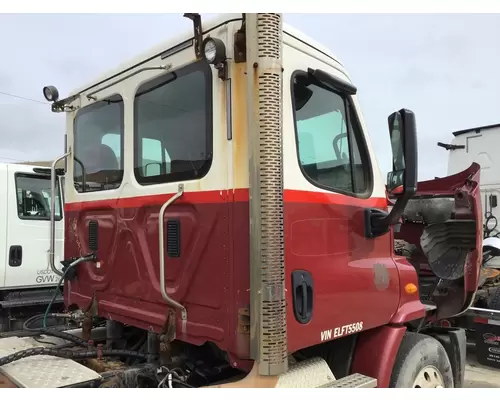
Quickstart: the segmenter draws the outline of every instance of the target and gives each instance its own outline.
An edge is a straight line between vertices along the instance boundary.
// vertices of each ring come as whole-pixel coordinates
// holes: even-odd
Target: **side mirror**
[[[397,199],[388,215],[380,210],[367,209],[365,232],[366,236],[371,238],[382,235],[388,232],[390,226],[399,224],[405,208],[411,197],[416,193],[417,185],[418,158],[417,147],[417,138],[415,117],[412,111],[406,109],[402,109],[388,116],[389,129],[392,152],[392,171],[388,173],[387,180],[387,191]]]
[[[409,198],[415,194],[417,186],[418,156],[417,147],[417,139],[415,118],[413,112],[402,108],[401,110],[392,114],[388,118],[389,128],[392,152],[392,171],[388,173],[387,180],[387,190],[395,195],[402,196]]]

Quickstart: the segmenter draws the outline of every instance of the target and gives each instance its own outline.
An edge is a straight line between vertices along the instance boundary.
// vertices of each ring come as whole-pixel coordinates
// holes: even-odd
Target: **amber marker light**
[[[416,285],[412,283],[409,283],[405,285],[405,292],[408,294],[413,294],[417,293],[418,289]]]

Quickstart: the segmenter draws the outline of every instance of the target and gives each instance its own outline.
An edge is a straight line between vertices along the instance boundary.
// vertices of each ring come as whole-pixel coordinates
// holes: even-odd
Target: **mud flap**
[[[465,369],[466,361],[466,348],[467,344],[466,339],[466,333],[464,329],[458,328],[433,328],[433,332],[427,333],[441,343],[445,349],[450,361],[453,370],[454,388],[462,388],[464,384]]]

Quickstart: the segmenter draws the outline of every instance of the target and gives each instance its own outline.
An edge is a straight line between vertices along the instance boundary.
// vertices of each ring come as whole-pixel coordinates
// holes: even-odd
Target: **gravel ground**
[[[475,356],[474,347],[470,345],[467,350],[468,352],[467,363],[466,367],[464,388],[500,388],[500,369],[495,369],[479,364]]]

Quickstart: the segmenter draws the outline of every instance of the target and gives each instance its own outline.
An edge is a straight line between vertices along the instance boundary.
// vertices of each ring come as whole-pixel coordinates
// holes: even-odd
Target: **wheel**
[[[451,364],[444,348],[436,339],[426,335],[411,332],[407,332],[404,337],[397,355],[393,371],[391,376],[390,387],[395,388],[454,388],[453,377]]]

